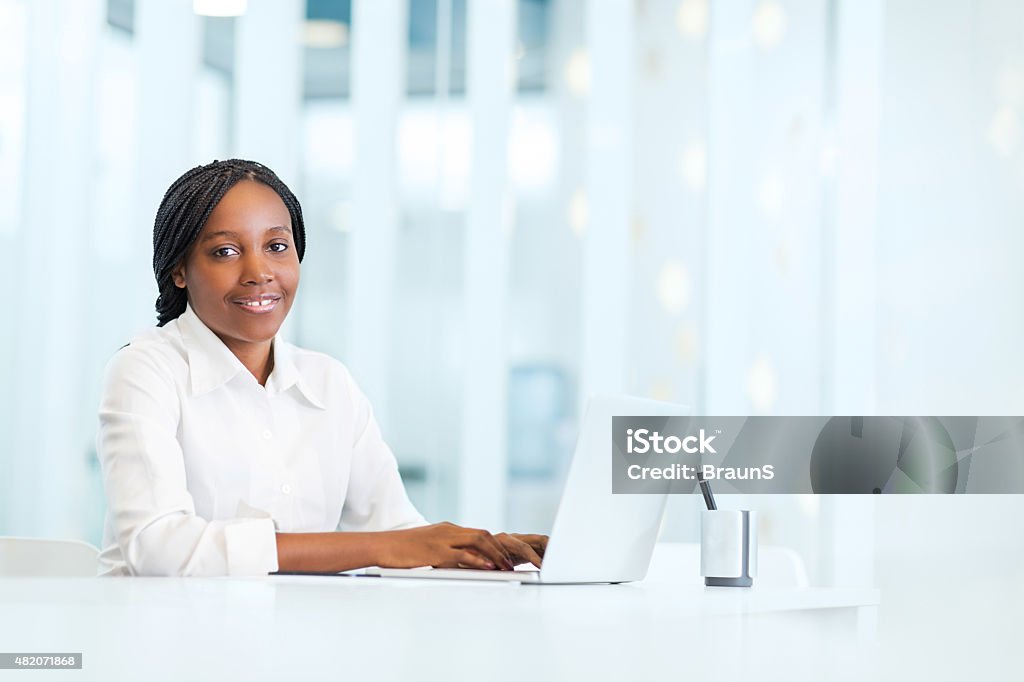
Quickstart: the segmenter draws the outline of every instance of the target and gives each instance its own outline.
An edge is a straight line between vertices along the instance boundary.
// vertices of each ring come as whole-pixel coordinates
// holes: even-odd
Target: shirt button
[[[272,432],[269,430],[264,430],[262,436],[266,439],[271,439],[272,437]]]
[[[291,489],[290,485],[284,483],[281,487],[281,492],[286,495],[291,493]]]

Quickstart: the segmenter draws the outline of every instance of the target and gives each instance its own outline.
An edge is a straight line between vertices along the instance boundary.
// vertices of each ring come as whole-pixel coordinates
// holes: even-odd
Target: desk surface
[[[560,586],[339,576],[272,576],[251,579],[83,578],[0,578],[0,649],[10,652],[84,652],[82,679],[185,679],[188,674],[206,679],[261,679],[336,671],[338,676],[358,674],[379,678],[460,679],[471,676],[486,679],[570,679],[692,674],[704,668],[726,675],[764,674],[773,664],[795,676],[820,674],[820,665],[848,657],[849,679],[856,679],[865,614],[871,619],[880,594],[872,589],[707,588],[668,579],[661,572],[656,579],[624,585]],[[795,662],[789,652],[796,641],[804,653]],[[67,671],[35,672],[35,676],[68,675]]]

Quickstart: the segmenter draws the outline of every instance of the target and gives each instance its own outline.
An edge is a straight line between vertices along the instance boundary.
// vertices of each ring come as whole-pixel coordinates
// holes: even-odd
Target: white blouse
[[[273,340],[274,366],[264,388],[189,306],[180,318],[141,334],[114,355],[107,367],[99,413],[97,445],[108,505],[99,573],[108,575],[258,575],[278,571],[275,532],[364,531],[409,528],[428,524],[407,498],[394,455],[382,438],[369,403],[343,364],[326,355],[298,348],[277,337]]]

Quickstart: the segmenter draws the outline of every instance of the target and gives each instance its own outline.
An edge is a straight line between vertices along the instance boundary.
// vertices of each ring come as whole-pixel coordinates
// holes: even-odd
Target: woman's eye
[[[220,247],[213,252],[214,257],[227,257],[236,253],[237,253],[235,249],[231,247]]]
[[[278,253],[284,252],[288,249],[288,245],[282,242],[279,242],[270,244],[270,248],[273,252]],[[281,248],[275,248],[279,246]]]

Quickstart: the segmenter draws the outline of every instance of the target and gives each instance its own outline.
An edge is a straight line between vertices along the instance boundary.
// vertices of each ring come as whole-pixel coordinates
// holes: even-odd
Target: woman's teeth
[[[262,299],[257,301],[235,301],[236,304],[246,309],[247,311],[255,313],[263,313],[272,311],[280,299]]]

